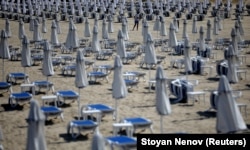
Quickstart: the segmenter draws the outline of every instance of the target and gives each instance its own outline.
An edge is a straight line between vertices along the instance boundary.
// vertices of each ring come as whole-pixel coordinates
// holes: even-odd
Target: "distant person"
[[[134,30],[135,26],[137,29],[138,31],[138,29],[140,17],[138,12],[134,17],[134,26],[132,30]]]

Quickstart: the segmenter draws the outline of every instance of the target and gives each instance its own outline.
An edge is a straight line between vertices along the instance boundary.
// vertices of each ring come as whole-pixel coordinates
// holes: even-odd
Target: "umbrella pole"
[[[49,88],[49,84],[48,81],[49,77],[47,75],[47,84],[46,95],[48,95]]]
[[[118,101],[119,100],[115,99],[115,120],[117,123],[118,118],[117,120],[118,116]]]
[[[2,81],[4,81],[4,73],[5,75],[4,70],[4,55],[2,61],[3,61],[2,65],[3,64],[2,68],[3,67],[2,71],[3,69],[2,74]]]
[[[78,103],[78,120],[80,120],[80,113],[81,115],[80,110],[80,88],[78,88],[79,92]]]
[[[160,116],[161,128],[161,133],[163,133],[163,116],[161,115],[160,114],[161,118]]]
[[[151,78],[151,65],[149,65],[149,82],[148,80],[149,86],[149,91],[151,91],[151,86],[150,82]]]

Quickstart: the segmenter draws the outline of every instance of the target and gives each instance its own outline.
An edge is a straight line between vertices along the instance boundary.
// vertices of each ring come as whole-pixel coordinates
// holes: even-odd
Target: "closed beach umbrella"
[[[122,31],[124,36],[124,40],[127,41],[129,40],[128,30],[127,23],[125,19],[122,19]]]
[[[173,23],[175,30],[176,34],[179,30],[179,23],[176,17],[174,15],[173,22]]]
[[[112,96],[115,100],[115,110],[116,108],[115,116],[116,122],[118,119],[118,101],[121,99],[126,97],[128,93],[124,78],[123,77],[123,66],[119,55],[118,54],[115,58],[114,65],[114,73],[112,85]]]
[[[34,26],[33,37],[33,41],[41,41],[42,40],[41,35],[39,28],[39,24],[37,19],[35,19],[34,22]]]
[[[99,20],[98,22],[99,14],[97,13],[95,13],[94,26],[100,27],[99,26]]]
[[[23,22],[22,18],[20,18],[19,23],[18,37],[20,40],[22,39],[24,35],[26,35],[24,26],[24,22]]]
[[[187,31],[187,21],[188,20],[184,19],[183,26],[183,30],[182,37],[183,39],[188,38]]]
[[[91,44],[93,52],[100,52],[101,48],[100,49],[100,44],[98,36],[98,27],[96,26],[93,27],[93,32],[92,43]]]
[[[79,46],[79,38],[78,38],[76,26],[75,26],[72,18],[70,18],[69,27],[69,28],[66,41],[65,44],[66,47],[71,50],[74,48],[78,48]]]
[[[113,15],[111,14],[109,15],[108,16],[108,21],[107,19],[108,23],[108,33],[113,33],[114,32],[113,23]]]
[[[206,37],[206,41],[211,41],[212,40],[211,35],[211,23],[209,19],[207,22],[207,28]]]
[[[235,23],[236,39],[238,43],[242,43],[243,41],[242,37],[241,37],[239,25],[237,21]]]
[[[193,18],[192,31],[193,35],[194,33],[194,37],[193,37],[195,41],[195,35],[197,32],[197,16],[194,16]]]
[[[219,34],[218,29],[218,21],[217,17],[214,17],[214,22],[213,31],[213,35],[217,36]]]
[[[173,47],[177,46],[177,40],[175,32],[175,27],[173,23],[171,21],[169,31],[169,35],[168,46],[171,48],[175,48]]]
[[[217,16],[218,23],[217,21],[218,25],[218,28],[220,32],[223,28],[221,21],[222,20],[220,16]]]
[[[185,70],[186,74],[193,72],[191,60],[190,55],[191,51],[190,53],[190,49],[191,45],[190,47],[190,42],[188,38],[187,37],[184,41],[184,56]]]
[[[147,41],[145,47],[145,53],[144,62],[149,65],[153,65],[157,64],[157,61],[155,51],[154,42],[152,37],[150,33],[148,33],[147,37]]]
[[[222,75],[220,78],[218,88],[217,108],[217,112],[216,129],[218,133],[229,133],[247,129],[246,125],[236,102],[233,96],[232,90],[226,76]]]
[[[118,37],[117,42],[117,55],[119,55],[121,59],[128,57],[127,56],[125,45],[124,41],[124,37],[122,32],[120,29],[118,32],[117,39]]]
[[[43,75],[49,77],[47,76],[51,76],[54,75],[54,71],[52,63],[52,50],[50,45],[48,41],[46,39],[43,44],[44,44],[43,47],[44,55],[43,60],[42,71]]]
[[[42,112],[38,102],[35,100],[31,100],[30,104],[30,108],[29,113],[27,120],[28,124],[27,133],[27,140],[26,149],[29,150],[45,150],[47,149],[45,137],[45,132],[44,128],[45,122],[45,117],[43,112]]]
[[[24,35],[22,40],[22,44],[21,57],[21,64],[23,68],[24,66],[24,72],[25,74],[25,69],[26,67],[30,67],[32,65],[31,54],[29,46],[29,42],[30,43],[26,35]]]
[[[237,34],[236,36],[236,32],[235,28],[232,28],[231,33],[231,35],[232,45],[237,56],[239,54],[238,43],[237,39],[236,38]]]
[[[2,72],[2,77],[4,81],[5,72],[4,74],[4,72],[5,68],[4,70],[4,59],[10,59],[10,54],[9,49],[8,38],[6,33],[5,30],[1,30],[1,34],[0,45],[0,59],[1,57],[3,62],[2,65],[2,69],[3,67]]]
[[[145,21],[143,25],[143,43],[146,44],[147,40],[148,37],[147,37],[149,33],[149,26],[147,21]]]
[[[103,19],[102,28],[102,38],[105,39],[109,39],[109,36],[107,28],[107,23],[105,18]]]
[[[29,31],[34,31],[34,23],[35,19],[31,16],[30,16],[29,29]]]
[[[164,74],[163,68],[162,66],[158,66],[156,72],[156,109],[158,113],[161,117],[161,133],[163,133],[163,116],[171,114],[171,106],[170,104],[166,86],[167,84],[166,78]]]
[[[160,36],[166,36],[167,34],[165,22],[165,20],[162,16],[162,19],[160,23]]]
[[[205,49],[205,44],[204,33],[203,26],[200,26],[200,31],[199,32],[200,36],[199,43],[199,51],[205,51],[206,47]]]
[[[56,15],[56,19],[55,20],[57,28],[57,34],[61,34],[61,29],[59,17],[60,16]]]
[[[41,31],[43,34],[47,33],[46,20],[45,16],[43,16],[42,21],[42,27],[41,25],[42,29]]]
[[[49,75],[50,76],[54,75],[54,70],[52,62],[52,50],[50,45],[48,41],[46,39],[43,44],[44,44],[43,47],[44,54],[43,58],[42,71],[42,73],[45,77],[46,75],[47,83],[49,79]],[[47,90],[46,95],[49,89],[49,84],[47,84]]]
[[[78,50],[77,52],[76,59],[76,70],[75,81],[75,85],[79,90],[78,107],[78,116],[80,120],[80,113],[81,115],[80,109],[80,105],[81,107],[80,103],[81,99],[80,98],[80,89],[86,87],[88,85],[87,72],[86,74],[85,64],[85,60],[82,50]]]
[[[237,56],[232,45],[231,45],[228,47],[227,54],[226,58],[228,62],[228,68],[227,75],[226,75],[229,82],[232,83],[238,83],[237,65],[238,64],[237,60]]]
[[[160,24],[161,26],[160,22],[160,18],[158,14],[156,17],[155,23],[154,21],[153,31],[157,31],[157,37],[160,30]]]
[[[10,23],[8,18],[6,18],[5,25],[5,30],[8,38],[9,38],[13,35],[12,34],[10,27]]]
[[[242,35],[243,37],[244,33],[244,29],[242,23],[241,17],[238,17],[238,21],[237,19],[238,22],[240,35]]]
[[[91,33],[89,23],[88,17],[86,17],[85,22],[84,35],[84,37],[91,37]]]
[[[51,41],[50,41],[52,45],[59,45],[60,44],[58,39],[57,32],[57,26],[55,20],[52,21],[51,32]]]
[[[93,136],[91,147],[91,150],[105,150],[106,149],[105,146],[105,140],[103,136],[99,131],[100,130],[96,130]]]
[[[152,37],[150,33],[148,33],[147,37],[147,41],[145,46],[145,50],[144,63],[149,66],[149,82],[151,78],[151,66],[155,65],[157,64],[157,60],[155,52],[154,42]]]

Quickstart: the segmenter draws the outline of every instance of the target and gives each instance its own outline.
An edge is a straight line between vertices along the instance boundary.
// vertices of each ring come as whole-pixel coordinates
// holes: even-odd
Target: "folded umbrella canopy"
[[[158,113],[161,117],[161,133],[163,133],[163,116],[171,114],[171,106],[169,101],[169,97],[168,96],[166,87],[167,83],[167,82],[162,66],[158,66],[157,68],[156,75],[156,109]]]
[[[207,22],[207,26],[206,39],[204,40],[208,41],[211,41],[212,40],[211,35],[211,23],[209,19]]]
[[[232,89],[231,88],[226,76],[222,75],[220,78],[218,88],[217,108],[217,112],[216,129],[218,133],[227,133],[236,132],[241,130],[245,130],[248,128],[247,127],[242,116],[240,111],[237,105],[237,103],[233,97]]]
[[[22,39],[25,34],[26,36],[25,28],[24,27],[24,23],[22,18],[20,18],[19,23],[18,37],[20,40]]]
[[[87,17],[86,16],[85,22],[84,35],[84,37],[91,37],[90,26],[89,25],[89,21]]]
[[[121,30],[118,31],[117,40],[117,55],[119,55],[121,59],[128,57],[127,56],[125,45],[124,38],[123,34]]]
[[[22,40],[22,44],[21,57],[21,64],[23,68],[24,66],[24,73],[26,72],[25,69],[26,67],[30,67],[32,65],[31,54],[29,46],[29,42],[30,44],[29,40],[26,35],[24,35]]]
[[[45,132],[44,128],[45,122],[45,118],[44,114],[41,109],[38,102],[35,100],[31,100],[30,104],[30,108],[29,113],[27,120],[28,124],[27,136],[27,140],[26,149],[29,150],[47,150],[46,142],[45,137]]]
[[[5,72],[4,74],[4,72],[5,68],[4,70],[4,59],[10,59],[10,54],[9,50],[8,37],[5,31],[6,30],[1,30],[1,34],[0,45],[0,58],[2,58],[3,64],[2,62],[3,67],[2,72],[2,77],[4,81]]]
[[[115,100],[115,110],[116,108],[115,114],[115,118],[117,122],[118,119],[118,101],[121,99],[126,97],[128,93],[124,78],[123,77],[123,66],[119,55],[118,54],[115,58],[114,65],[114,73],[112,85],[112,96]]]
[[[78,116],[80,120],[80,113],[81,115],[80,108],[80,100],[81,102],[80,95],[80,89],[86,87],[88,85],[87,72],[86,74],[85,64],[85,60],[82,50],[78,50],[77,52],[76,61],[76,69],[75,82],[75,86],[79,89],[78,106]]]
[[[60,44],[58,39],[57,32],[57,26],[55,20],[52,21],[51,30],[51,40],[50,41],[52,45],[59,45]]]

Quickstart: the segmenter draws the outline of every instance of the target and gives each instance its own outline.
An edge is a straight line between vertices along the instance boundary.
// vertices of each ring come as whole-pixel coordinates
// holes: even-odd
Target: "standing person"
[[[133,31],[136,26],[137,28],[138,31],[139,21],[140,17],[139,19],[139,13],[137,13],[134,17],[134,26],[132,30]]]

